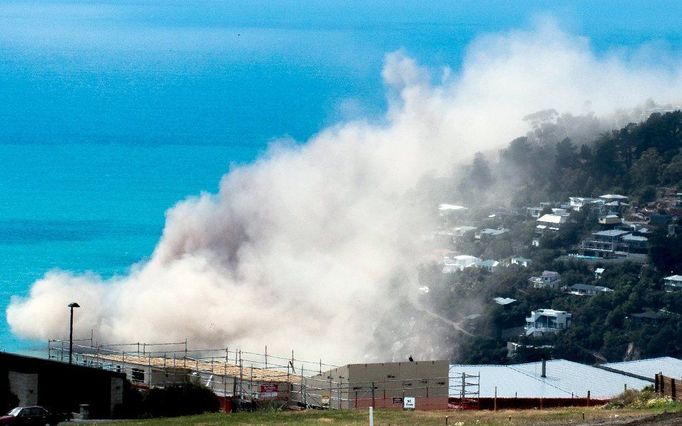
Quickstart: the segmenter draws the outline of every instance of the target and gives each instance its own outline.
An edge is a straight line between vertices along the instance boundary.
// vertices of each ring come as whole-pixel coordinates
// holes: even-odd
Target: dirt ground
[[[628,422],[623,424],[630,426],[667,426],[682,425],[682,411],[677,413],[665,413],[657,415],[652,416],[648,416],[644,418]],[[603,424],[618,424],[616,423],[600,423]]]

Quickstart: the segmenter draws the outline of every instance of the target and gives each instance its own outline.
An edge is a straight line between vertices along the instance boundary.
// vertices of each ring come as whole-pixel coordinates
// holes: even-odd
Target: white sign
[[[403,405],[404,403],[404,409],[415,409],[416,407],[416,398],[414,397],[404,397]]]

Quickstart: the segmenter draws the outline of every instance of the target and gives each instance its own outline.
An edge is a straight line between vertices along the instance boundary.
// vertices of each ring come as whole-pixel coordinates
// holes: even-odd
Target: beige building
[[[448,402],[448,375],[449,363],[445,361],[417,361],[413,362],[378,363],[366,364],[352,364],[336,368],[315,376],[304,379],[300,384],[294,384],[294,394],[300,403],[309,406],[328,407],[334,409],[348,409],[373,407],[378,408],[403,408],[404,397],[415,397],[416,409],[446,409]]]

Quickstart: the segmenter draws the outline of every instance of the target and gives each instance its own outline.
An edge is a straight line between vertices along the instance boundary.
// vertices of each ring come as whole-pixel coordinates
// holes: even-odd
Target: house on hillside
[[[495,260],[482,260],[478,265],[479,268],[486,270],[490,272],[494,272],[498,267],[500,263],[499,261]]]
[[[549,335],[554,335],[562,331],[567,329],[571,326],[572,314],[565,311],[561,311],[552,309],[539,309],[531,312],[531,316],[526,318],[525,332],[526,336],[541,337]]]
[[[603,273],[605,272],[605,268],[596,268],[594,271],[594,278],[597,279],[597,280],[602,278]]]
[[[674,275],[663,278],[664,287],[667,292],[677,291],[682,290],[682,275]]]
[[[546,214],[537,219],[536,229],[542,231],[551,231],[555,232],[559,231],[562,225],[566,223],[568,219],[568,215],[550,214]]]
[[[535,206],[533,207],[526,207],[526,214],[531,217],[535,218],[539,218],[542,214],[543,209],[545,208],[540,206]]]
[[[450,214],[465,211],[467,210],[467,208],[463,206],[459,205],[442,203],[443,204],[439,204],[438,209],[440,215],[442,216],[446,216]]]
[[[527,258],[521,257],[512,257],[510,260],[510,264],[513,265],[518,265],[524,267],[529,267],[532,262],[532,260]]]
[[[606,215],[600,216],[598,219],[598,223],[602,225],[612,226],[613,225],[618,225],[622,223],[622,221],[621,217],[617,214],[613,212],[609,211]]]
[[[615,202],[613,201],[620,202],[627,202],[628,198],[628,197],[623,195],[617,194],[606,194],[598,197],[599,199],[603,200],[608,203],[609,202]]]
[[[517,302],[517,299],[502,297],[496,297],[493,299],[495,303],[502,306],[506,306],[511,304]]]
[[[443,264],[442,273],[451,273],[461,271],[467,268],[477,266],[481,263],[481,259],[473,256],[465,255],[458,255],[456,256],[445,256],[443,259]]]
[[[569,207],[575,211],[579,211],[586,206],[593,204],[599,201],[598,199],[586,197],[569,197]]]
[[[571,294],[582,296],[593,296],[604,293],[613,292],[613,290],[607,287],[583,284],[575,284],[566,288],[566,290]]]
[[[551,213],[553,214],[545,214],[538,218],[536,227],[534,233],[535,235],[532,241],[532,245],[536,247],[540,246],[540,238],[549,233],[555,233],[559,231],[565,223],[567,223],[569,216],[567,213],[559,214]]]
[[[560,274],[555,271],[543,271],[540,276],[534,276],[529,278],[529,281],[533,288],[545,288],[558,289],[560,285],[561,281]]]
[[[500,238],[507,234],[508,234],[509,230],[504,228],[494,229],[489,228],[485,228],[478,233],[475,238],[484,241],[488,241]]]
[[[591,237],[582,241],[580,245],[580,250],[582,255],[610,259],[621,257],[627,257],[629,253],[642,254],[646,254],[649,248],[649,239],[643,236],[633,235],[628,231],[620,229],[610,229],[605,231],[593,232]]]
[[[458,226],[452,229],[454,239],[455,238],[461,238],[466,237],[473,236],[475,232],[478,228],[474,226],[462,225],[464,226]]]

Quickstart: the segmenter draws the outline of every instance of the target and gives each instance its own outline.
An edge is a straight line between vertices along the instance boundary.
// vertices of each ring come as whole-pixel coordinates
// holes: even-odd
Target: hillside
[[[660,356],[682,357],[682,342],[677,337],[682,330],[682,291],[664,287],[664,277],[682,273],[682,228],[679,221],[682,207],[682,112],[654,113],[645,121],[575,143],[560,116],[537,124],[533,132],[512,142],[496,156],[478,154],[464,172],[433,184],[438,202],[467,206],[463,209],[440,211],[441,228],[435,232],[431,249],[440,260],[424,263],[420,271],[420,305],[427,306],[429,311],[462,327],[443,327],[445,344],[451,346],[451,360],[463,363],[502,363],[532,360],[547,356],[585,362],[615,361]],[[522,328],[533,310],[549,309],[571,313],[567,329],[529,335]],[[552,284],[542,283],[543,271],[556,272],[560,280]],[[429,322],[418,309],[411,313],[415,323]],[[528,259],[527,266],[512,264],[515,257]],[[468,256],[473,264],[457,264]],[[496,304],[495,297],[508,299]]]

